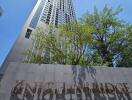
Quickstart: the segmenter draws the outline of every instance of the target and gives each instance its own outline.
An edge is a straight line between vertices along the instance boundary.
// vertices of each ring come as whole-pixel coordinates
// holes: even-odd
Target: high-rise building
[[[25,59],[25,55],[23,53],[32,46],[32,42],[30,37],[32,33],[36,27],[46,27],[46,25],[52,25],[56,27],[60,24],[67,23],[76,22],[76,19],[74,10],[72,0],[38,0],[34,8],[26,22],[16,42],[10,51],[3,64],[0,71],[0,75],[2,72],[2,75],[5,71],[8,64],[8,63],[13,62],[23,62]]]
[[[75,13],[73,7],[72,0],[46,0],[43,11],[42,12],[40,19],[41,21],[47,24],[52,24],[56,25],[66,23],[75,22],[76,18],[75,17]]]
[[[3,12],[3,10],[0,5],[0,16],[2,16]]]
[[[29,38],[32,31],[38,26],[38,27],[41,26],[41,27],[46,25],[50,25],[50,24],[54,26],[58,26],[58,24],[68,23],[75,22],[76,22],[76,19],[74,10],[72,0],[48,0],[44,1],[46,0],[41,0],[35,14],[34,15],[31,21],[27,30],[27,33],[25,37],[28,38]]]

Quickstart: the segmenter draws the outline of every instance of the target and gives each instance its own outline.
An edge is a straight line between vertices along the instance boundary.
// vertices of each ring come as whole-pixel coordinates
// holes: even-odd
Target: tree
[[[50,27],[46,29],[38,28],[34,31],[33,42],[33,47],[25,54],[27,54],[27,58],[26,62],[33,63],[50,63],[67,64],[78,65],[76,64],[86,65],[89,59],[91,51],[88,52],[88,46],[91,41],[91,31],[92,33],[94,29],[95,31],[94,27],[90,26],[87,26],[78,24],[70,23],[71,24],[67,24],[59,26],[59,28],[56,28]]]
[[[132,25],[130,25],[124,21],[119,19],[118,16],[122,10],[119,6],[115,11],[112,7],[108,7],[107,4],[102,11],[98,11],[96,7],[94,9],[94,13],[90,14],[91,13],[86,13],[81,19],[80,23],[69,23],[59,26],[57,27],[59,28],[54,28],[54,26],[48,26],[45,28],[38,28],[34,31],[33,40],[33,46],[26,53],[27,57],[26,62],[31,63],[40,63],[47,64],[51,63],[52,64],[56,63],[60,64],[83,65],[89,65],[96,66],[105,65],[110,67],[115,66],[122,67],[120,66],[131,67],[132,63],[132,52],[131,54],[132,48]]]
[[[126,30],[127,32],[126,31],[127,34],[125,36],[125,42],[123,48],[120,49],[121,55],[120,53],[120,58],[117,63],[117,66],[122,67],[122,66],[127,67],[132,67],[132,52],[131,54],[132,50],[132,25],[131,25],[129,26],[128,26]]]
[[[62,39],[59,41],[64,40],[63,43],[64,44],[62,48],[64,48],[65,51],[66,49],[66,54],[65,54],[67,59],[65,59],[66,63],[67,64],[78,65],[76,64],[86,65],[86,63],[88,59],[89,56],[87,55],[91,53],[89,52],[88,51],[88,43],[91,42],[91,34],[89,33],[93,32],[94,28],[95,27],[88,26],[77,24],[65,24],[67,25],[62,25],[60,28],[60,32],[59,36],[61,36],[58,38]]]
[[[129,58],[130,60],[131,58],[128,54],[132,53],[131,52],[131,40],[128,40],[132,37],[131,32],[130,26],[128,31],[128,24],[124,21],[119,19],[117,16],[122,10],[119,6],[115,11],[111,6],[111,8],[106,5],[103,10],[104,11],[98,11],[96,7],[94,9],[94,14],[86,13],[82,19],[81,17],[81,22],[82,24],[95,27],[96,29],[92,34],[92,40],[93,40],[90,45],[94,52],[94,53],[98,53],[98,55],[102,58],[104,65],[105,63],[110,67],[115,65],[120,66],[127,66],[126,63],[127,65],[127,61],[125,61]],[[129,64],[128,65],[131,65],[132,63],[132,59]]]

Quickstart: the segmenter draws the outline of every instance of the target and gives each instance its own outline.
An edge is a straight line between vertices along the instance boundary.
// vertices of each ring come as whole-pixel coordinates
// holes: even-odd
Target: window
[[[47,15],[46,23],[49,24],[51,15],[52,10],[52,6],[51,4]]]
[[[29,26],[30,26],[30,27],[35,29],[36,27],[40,16],[45,2],[42,0],[38,8],[33,17]]]
[[[27,31],[25,37],[25,38],[29,39],[32,31],[31,29],[27,29]]]

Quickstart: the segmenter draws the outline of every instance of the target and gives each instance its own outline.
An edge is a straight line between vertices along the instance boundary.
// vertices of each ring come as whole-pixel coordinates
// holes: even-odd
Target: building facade
[[[52,24],[56,25],[66,23],[75,22],[75,13],[73,7],[72,0],[46,0],[43,11],[42,12],[40,20],[45,23],[48,24]]]
[[[29,38],[32,31],[37,27],[41,27],[47,25],[52,25],[57,27],[60,24],[69,23],[76,22],[76,18],[74,9],[73,5],[72,0],[41,0],[39,3],[39,5],[30,23],[28,29],[27,27],[27,32],[25,36],[27,38]]]
[[[2,16],[3,12],[3,10],[1,6],[0,7],[0,16]]]
[[[46,27],[44,26],[49,25],[58,26],[60,24],[67,23],[76,22],[76,19],[74,10],[72,0],[37,0],[37,2],[34,8],[31,13],[19,35],[19,36],[9,53],[6,58],[0,70],[0,74],[3,74],[5,71],[7,67],[8,63],[13,62],[23,62],[25,59],[26,58],[24,54],[23,53],[30,48],[31,48],[32,44],[32,41],[30,37],[32,33],[36,27]]]

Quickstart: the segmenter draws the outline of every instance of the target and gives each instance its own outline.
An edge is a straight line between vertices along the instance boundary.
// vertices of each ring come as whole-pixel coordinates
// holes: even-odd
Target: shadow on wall
[[[73,75],[73,79],[76,86],[77,86],[76,90],[77,90],[79,94],[80,92],[79,97],[80,99],[78,100],[83,100],[82,97],[83,97],[82,95],[82,91],[84,92],[85,94],[86,100],[106,100],[108,97],[108,100],[132,100],[131,96],[129,92],[126,87],[128,87],[124,85],[124,87],[123,84],[126,84],[127,86],[127,83],[120,83],[116,84],[108,83],[99,83],[96,78],[96,76],[97,72],[95,68],[91,66],[82,66],[80,67],[76,66],[72,66]],[[87,83],[87,78],[86,80],[87,75],[90,75],[92,80],[93,80],[92,83],[89,83],[85,84],[86,81]],[[121,91],[121,85],[122,87],[123,85],[122,89]],[[92,97],[94,94],[94,98]],[[81,88],[83,90],[81,91]],[[120,90],[119,88],[120,86]],[[80,89],[78,89],[79,87]],[[90,85],[91,84],[93,85]],[[91,86],[93,87],[90,87]]]
[[[72,69],[73,79],[75,83],[72,85],[66,86],[68,85],[64,83],[66,82],[57,82],[59,83],[53,82],[49,82],[45,83],[41,82],[36,82],[32,83],[28,82],[25,80],[18,80],[12,89],[10,95],[10,100],[132,100],[130,92],[128,91],[127,84],[125,83],[113,84],[115,83],[98,83],[96,76],[97,76],[97,72],[95,68],[94,67],[78,66],[71,66]],[[88,74],[90,75],[93,83],[89,83],[85,85],[83,85],[85,81],[91,82],[91,81],[86,79]]]
[[[86,75],[88,75],[89,74],[94,81],[94,82],[98,82],[96,80],[96,69],[94,67],[88,66],[83,66],[79,67],[75,66],[72,66],[73,76],[74,83],[79,85],[79,86],[83,87],[83,83],[86,79]]]

